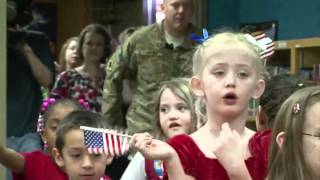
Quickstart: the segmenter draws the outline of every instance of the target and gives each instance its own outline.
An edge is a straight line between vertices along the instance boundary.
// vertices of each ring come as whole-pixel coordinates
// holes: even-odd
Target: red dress
[[[211,158],[207,158],[199,148],[191,137],[187,135],[179,135],[170,139],[168,142],[176,151],[178,154],[183,167],[186,174],[192,176],[198,180],[230,180],[225,170],[218,160]],[[265,180],[267,173],[268,157],[268,153],[269,145],[271,141],[271,130],[266,130],[264,131],[255,133],[255,135],[250,139],[249,144],[249,149],[252,155],[249,159],[245,160],[245,163],[251,176],[253,180]],[[163,179],[168,179],[166,172]]]
[[[68,178],[66,174],[57,166],[52,158],[46,154],[40,151],[33,151],[35,152],[26,153],[22,153],[23,157],[24,157],[25,161],[24,173],[21,175],[14,173],[13,174],[13,179],[16,180],[67,180]]]

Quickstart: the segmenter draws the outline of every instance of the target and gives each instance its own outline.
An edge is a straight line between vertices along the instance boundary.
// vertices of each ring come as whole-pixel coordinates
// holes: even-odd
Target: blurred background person
[[[69,37],[71,38],[67,39],[65,43],[63,44],[59,54],[58,64],[57,62],[55,62],[56,70],[58,73],[75,68],[81,65],[82,62],[78,56],[77,50],[78,46],[78,37]]]
[[[19,137],[31,132],[36,133],[36,125],[42,100],[41,87],[45,87],[50,88],[54,81],[54,66],[52,54],[50,53],[49,46],[49,42],[47,36],[41,32],[24,30],[17,28],[16,19],[19,17],[11,17],[10,21],[8,21],[8,28],[7,35],[8,33],[7,46],[7,81],[7,137],[16,136],[14,137]],[[8,10],[8,14],[18,14],[10,11],[17,11],[13,5],[14,9]]]
[[[89,24],[84,28],[80,34],[78,46],[77,50],[79,58],[82,62],[80,66],[73,69],[67,70],[59,74],[51,91],[50,94],[51,97],[58,98],[67,97],[77,99],[77,100],[84,99],[89,105],[90,110],[97,112],[101,112],[101,102],[103,86],[104,80],[106,76],[105,72],[101,65],[110,54],[111,50],[110,37],[104,26],[100,24]]]

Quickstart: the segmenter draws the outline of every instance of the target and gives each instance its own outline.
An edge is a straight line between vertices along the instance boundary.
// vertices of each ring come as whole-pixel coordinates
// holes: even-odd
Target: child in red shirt
[[[13,178],[16,180],[22,179],[27,180],[66,180],[67,178],[66,174],[56,165],[51,156],[52,149],[55,145],[55,134],[56,128],[60,122],[66,115],[75,110],[80,110],[84,108],[77,102],[69,99],[63,99],[56,101],[53,99],[49,99],[46,106],[42,108],[47,108],[44,114],[43,119],[44,121],[43,132],[41,132],[41,137],[46,147],[46,151],[36,151],[28,153],[19,153],[15,151],[0,144],[0,161],[2,164],[13,172]]]
[[[104,124],[104,119],[98,114],[92,112],[86,111],[76,111],[69,114],[61,123],[58,127],[56,135],[57,136],[56,143],[56,148],[53,149],[55,159],[57,163],[60,167],[63,167],[68,175],[69,180],[111,180],[108,176],[104,175],[106,165],[110,164],[113,158],[113,155],[97,154],[89,154],[87,147],[85,146],[84,137],[84,131],[80,129],[80,126],[87,126],[97,128],[106,128]]]

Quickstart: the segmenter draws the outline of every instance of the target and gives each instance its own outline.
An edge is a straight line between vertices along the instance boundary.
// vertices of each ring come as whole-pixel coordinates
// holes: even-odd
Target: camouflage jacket
[[[144,27],[133,34],[122,46],[118,48],[109,61],[106,67],[107,76],[104,84],[104,88],[102,106],[102,111],[109,124],[115,126],[121,126],[125,125],[122,108],[122,83],[123,79],[128,79],[130,83],[130,87],[132,94],[132,102],[126,115],[126,122],[129,133],[144,132],[152,132],[154,125],[154,118],[156,113],[154,109],[154,98],[160,87],[162,82],[177,77],[191,77],[192,73],[192,58],[196,44],[189,37],[181,47],[173,48],[166,43],[163,25],[159,23]],[[200,32],[190,24],[188,34]]]

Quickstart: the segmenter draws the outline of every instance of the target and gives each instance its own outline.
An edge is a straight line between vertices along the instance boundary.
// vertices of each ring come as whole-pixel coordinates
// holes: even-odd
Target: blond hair
[[[164,90],[169,89],[177,96],[186,103],[190,111],[191,119],[191,126],[189,130],[189,134],[195,131],[196,130],[197,122],[197,115],[195,111],[194,105],[195,101],[195,97],[189,87],[189,83],[190,79],[186,78],[175,78],[168,81],[163,82],[161,87],[155,99],[155,105],[154,109],[156,113],[155,114],[155,135],[158,137],[156,138],[167,139],[167,138],[162,129],[160,124],[159,113],[161,97]]]
[[[204,44],[199,45],[193,56],[193,71],[194,75],[200,75],[202,72],[207,62],[208,58],[206,55],[209,48],[213,47],[217,47],[223,45],[232,45],[230,44],[236,45],[238,44],[243,46],[243,48],[248,50],[252,56],[257,68],[258,76],[262,78],[265,73],[265,69],[263,65],[262,61],[260,57],[260,53],[261,49],[247,40],[245,34],[240,33],[222,32],[224,33],[219,33],[211,37],[207,40],[202,43]]]

